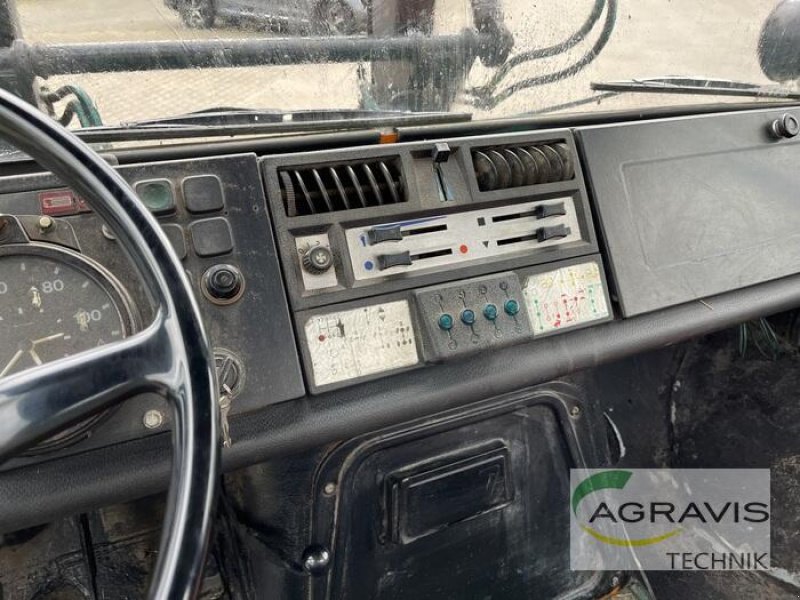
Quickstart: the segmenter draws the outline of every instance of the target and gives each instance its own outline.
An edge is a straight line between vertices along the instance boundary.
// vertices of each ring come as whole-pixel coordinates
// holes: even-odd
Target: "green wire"
[[[764,357],[771,360],[776,360],[780,353],[780,342],[778,337],[771,325],[764,317],[760,319],[739,325],[739,352],[740,356],[744,356],[751,340],[760,354]]]
[[[102,126],[103,122],[94,102],[84,89],[75,85],[66,85],[71,93],[77,97],[85,117],[81,119],[80,112],[76,111],[79,116],[82,127],[97,126]]]

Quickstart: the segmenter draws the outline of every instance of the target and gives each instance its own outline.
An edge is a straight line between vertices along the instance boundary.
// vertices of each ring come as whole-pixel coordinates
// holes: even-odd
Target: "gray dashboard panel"
[[[304,396],[305,389],[268,212],[255,155],[245,154],[194,160],[126,165],[117,170],[131,185],[154,180],[171,182],[176,208],[169,214],[157,216],[160,223],[177,231],[186,248],[182,262],[194,287],[206,329],[216,351],[241,359],[241,393],[232,400],[231,414],[249,413],[269,403],[281,402]],[[133,296],[140,309],[147,311],[148,302],[141,292],[137,277],[118,245],[101,234],[101,225],[94,213],[86,212],[78,215],[58,217],[72,224],[83,252],[111,271]],[[146,410],[156,409],[168,416],[166,401],[155,395],[140,395],[124,402],[85,440],[63,451],[73,453],[159,432],[145,428],[142,417]],[[38,215],[40,210],[39,191],[64,188],[52,175],[27,175],[3,179],[0,185],[0,212],[23,215]],[[229,305],[214,304],[202,292],[202,275],[208,268],[221,263],[235,265],[245,274],[246,286],[241,299]],[[193,213],[188,208],[182,182],[212,176],[220,183],[223,207]],[[204,257],[197,251],[196,224],[227,221],[234,245],[230,252]],[[7,463],[8,467],[40,458],[34,457]]]
[[[768,134],[768,126],[785,111],[765,111],[685,118],[621,125],[588,127],[577,130],[582,149],[586,174],[608,250],[608,257],[623,315],[627,317],[725,292],[800,272],[800,169],[800,144],[793,140],[776,140]]]

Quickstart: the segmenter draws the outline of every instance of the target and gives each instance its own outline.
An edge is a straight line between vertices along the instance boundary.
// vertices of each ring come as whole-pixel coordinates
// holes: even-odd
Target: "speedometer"
[[[14,373],[122,339],[132,332],[133,322],[129,300],[121,285],[101,266],[69,250],[34,244],[0,246],[0,378]],[[54,444],[60,445],[85,430],[92,423],[82,423],[45,442],[49,450]]]

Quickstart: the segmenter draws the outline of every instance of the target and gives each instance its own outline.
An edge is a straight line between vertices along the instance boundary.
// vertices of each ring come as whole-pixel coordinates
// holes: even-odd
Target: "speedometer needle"
[[[31,342],[32,346],[37,346],[37,345],[45,342],[50,341],[64,337],[65,333],[58,333],[35,340]]]
[[[28,352],[33,360],[36,364],[37,366],[42,364],[44,363],[32,347]]]
[[[58,339],[63,338],[65,334],[63,333],[58,333],[35,340],[32,341],[30,350],[28,352],[33,360],[38,366],[44,363],[39,356],[35,349],[38,345],[46,342]]]
[[[0,378],[4,377],[15,365],[18,361],[24,354],[24,350],[18,350],[11,360],[6,366],[0,374]]]
[[[0,373],[0,379],[10,372],[19,360],[26,352],[29,354],[36,365],[40,365],[44,363],[35,350],[36,346],[40,344],[62,338],[66,335],[63,333],[57,333],[30,342],[31,346],[27,351],[21,349],[16,352],[10,361]]]

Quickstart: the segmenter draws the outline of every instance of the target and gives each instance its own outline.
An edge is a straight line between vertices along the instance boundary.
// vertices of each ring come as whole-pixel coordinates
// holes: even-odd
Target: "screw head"
[[[326,483],[323,489],[323,493],[328,496],[331,496],[335,494],[336,490],[336,484],[333,482],[330,482]]]
[[[573,417],[577,417],[580,415],[581,411],[580,407],[576,405],[570,409],[570,415]]]
[[[164,417],[160,410],[152,409],[147,411],[146,411],[143,417],[143,422],[144,426],[148,429],[156,429],[162,426],[164,421]]]

